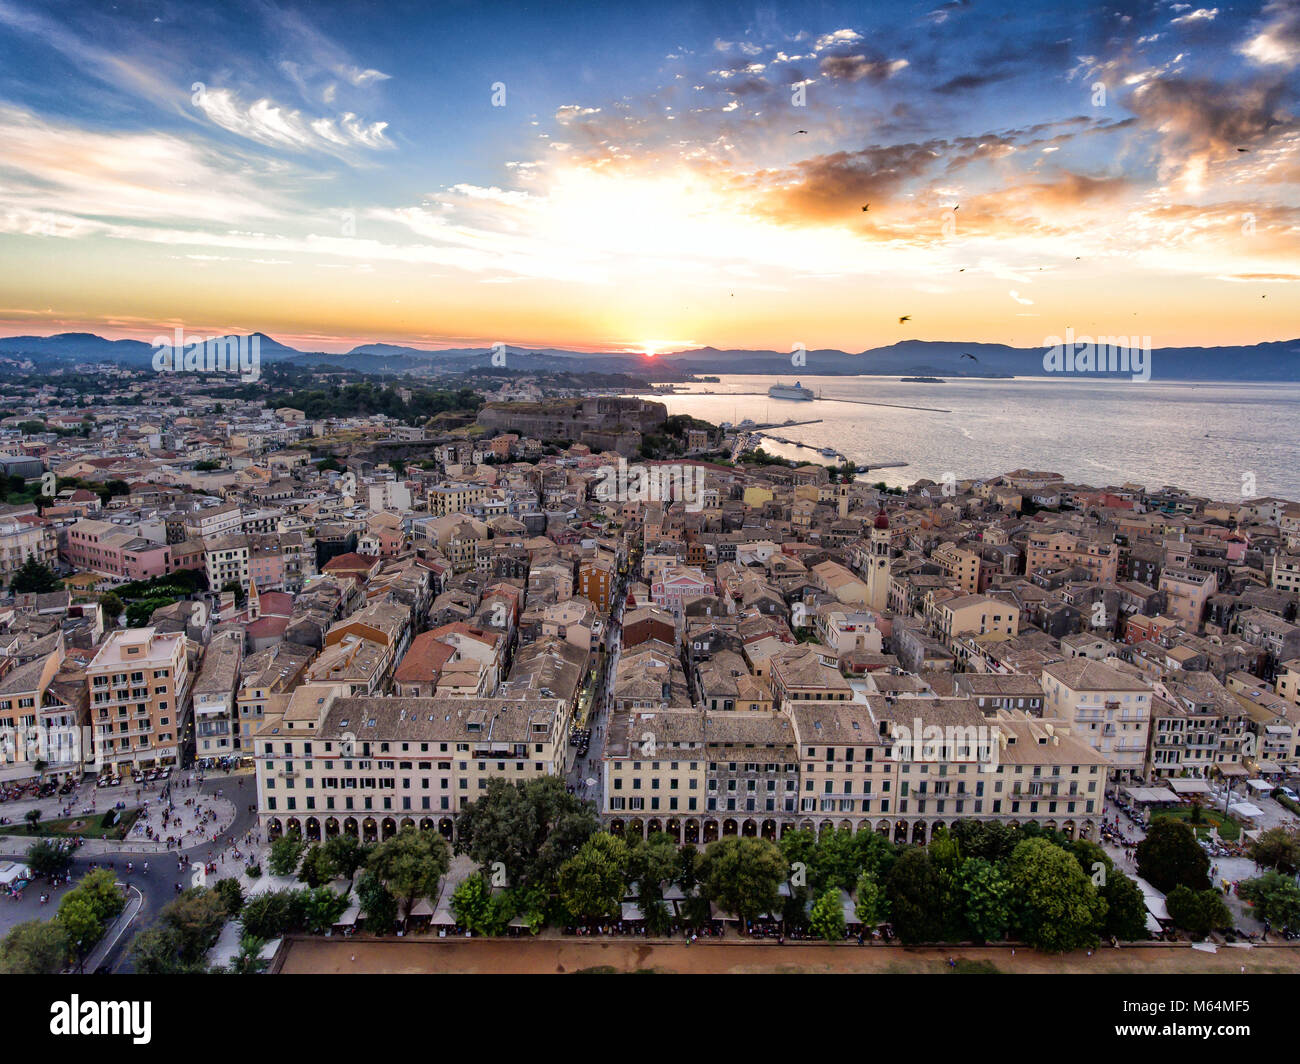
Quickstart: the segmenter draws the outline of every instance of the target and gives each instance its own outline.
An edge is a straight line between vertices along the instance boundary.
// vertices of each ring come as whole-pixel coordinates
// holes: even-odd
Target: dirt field
[[[630,940],[518,939],[306,939],[294,939],[285,944],[281,972],[294,974],[382,973],[403,974],[436,973],[511,973],[646,972],[704,974],[811,973],[871,973],[916,974],[948,972],[948,957],[956,957],[964,970],[1020,974],[1091,973],[1236,973],[1300,973],[1300,949],[1288,946],[1247,949],[1220,948],[1216,955],[1183,947],[1132,947],[1056,956],[1005,947],[956,950],[921,948],[727,942],[667,943]]]

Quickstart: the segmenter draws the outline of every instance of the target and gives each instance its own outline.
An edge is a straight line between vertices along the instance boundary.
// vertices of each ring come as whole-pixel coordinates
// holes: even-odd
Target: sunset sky
[[[1149,335],[1154,346],[1256,342],[1300,337],[1300,2],[1285,0],[1216,7],[1122,0],[1096,7],[1022,2],[701,4],[332,3],[328,5],[0,2],[0,334],[87,331],[146,339],[178,325],[193,333],[262,330],[293,346],[333,351],[376,340],[430,347],[511,344],[609,350],[826,347],[857,351],[909,338],[1001,342],[1030,347],[1064,331]]]

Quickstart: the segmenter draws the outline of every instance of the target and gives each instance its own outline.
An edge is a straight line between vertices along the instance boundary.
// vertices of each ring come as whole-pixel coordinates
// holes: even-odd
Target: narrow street
[[[608,739],[614,684],[622,646],[622,624],[631,573],[620,575],[610,610],[610,630],[606,643],[606,658],[603,676],[599,680],[600,689],[593,695],[591,712],[586,724],[591,736],[586,754],[579,754],[579,747],[570,747],[572,759],[566,782],[578,796],[594,802],[598,811],[602,808],[601,789],[603,785],[602,762],[605,746]]]

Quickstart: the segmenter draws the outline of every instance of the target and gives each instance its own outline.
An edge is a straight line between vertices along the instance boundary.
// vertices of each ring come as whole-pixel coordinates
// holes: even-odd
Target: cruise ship
[[[812,400],[816,398],[813,390],[802,387],[798,380],[793,387],[778,383],[770,387],[768,394],[770,398],[800,400]]]

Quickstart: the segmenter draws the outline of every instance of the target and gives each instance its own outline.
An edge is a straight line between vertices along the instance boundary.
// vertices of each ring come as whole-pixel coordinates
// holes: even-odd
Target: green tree
[[[628,848],[622,839],[601,831],[591,836],[577,853],[562,865],[559,872],[558,888],[561,899],[572,916],[577,919],[591,919],[617,916],[626,890],[626,877],[629,860]]]
[[[1135,851],[1139,875],[1166,895],[1180,884],[1198,891],[1210,888],[1208,873],[1210,862],[1209,857],[1197,842],[1191,828],[1181,821],[1166,817],[1156,817],[1152,822],[1143,840],[1138,843]]]
[[[886,882],[886,892],[890,900],[892,925],[904,944],[940,941],[944,933],[945,915],[943,906],[944,886],[939,872],[932,863],[929,855],[923,848],[916,847],[905,850],[893,867]]]
[[[1012,921],[1013,889],[1000,864],[978,857],[964,860],[957,874],[958,889],[963,902],[964,918],[973,938],[979,942],[995,942],[1004,939]]]
[[[473,932],[481,933],[488,913],[491,896],[491,891],[487,879],[482,875],[477,873],[468,877],[458,884],[452,894],[450,908],[458,923]]]
[[[244,894],[240,883],[235,879],[226,877],[216,881],[213,888],[222,901],[227,914],[232,917],[238,917],[245,904]]]
[[[855,910],[858,920],[864,925],[870,928],[875,928],[889,919],[890,904],[883,887],[872,872],[864,871],[859,878],[856,887],[856,899]]]
[[[1069,848],[1079,863],[1084,873],[1095,885],[1099,885],[1114,867],[1112,859],[1097,843],[1086,839],[1073,840]]]
[[[678,850],[675,839],[666,832],[652,833],[644,842],[637,834],[632,836],[630,842],[625,840],[628,851],[627,875],[629,880],[636,882],[643,898],[648,894],[655,897],[661,896],[662,884],[675,882],[678,876],[679,867]]]
[[[84,900],[89,903],[92,912],[102,925],[106,925],[120,913],[125,906],[125,898],[121,889],[117,884],[115,875],[107,869],[98,869],[83,876],[74,889],[66,894],[61,901],[61,907],[71,899]]]
[[[105,925],[92,900],[84,895],[77,895],[75,891],[64,896],[55,919],[65,930],[75,956],[81,962],[104,934]]]
[[[286,892],[274,891],[259,894],[248,900],[240,914],[241,923],[244,933],[269,940],[281,937],[289,929],[289,910]]]
[[[368,870],[362,874],[357,883],[357,896],[359,905],[366,918],[366,928],[369,933],[382,935],[391,932],[398,919],[398,902],[379,876]]]
[[[314,844],[308,848],[299,869],[298,878],[310,887],[317,887],[327,883],[334,878],[336,871],[333,863],[324,847],[319,844]]]
[[[42,812],[39,808],[34,808],[29,810],[25,813],[24,818],[30,831],[34,833],[37,829],[37,826],[42,817]]]
[[[402,917],[409,918],[411,908],[420,897],[435,897],[439,881],[449,868],[449,856],[447,844],[441,836],[432,830],[421,830],[409,825],[392,837],[379,844],[370,855],[366,867],[381,879],[392,894],[402,902]]]
[[[38,840],[28,850],[25,860],[35,876],[42,878],[66,876],[71,863],[71,852],[48,840]]]
[[[898,847],[884,835],[870,831],[860,831],[852,837],[858,852],[856,864],[859,873],[864,872],[871,874],[877,882],[883,883],[898,856]]]
[[[967,857],[978,857],[993,861],[1001,861],[1008,858],[1020,840],[1018,829],[1000,821],[980,821],[965,819],[957,822],[951,832],[958,842],[961,853]]]
[[[179,934],[172,928],[158,923],[137,933],[132,941],[129,952],[134,970],[141,975],[169,975],[186,974],[204,970],[203,966],[188,965],[181,960],[181,943]]]
[[[229,915],[224,900],[216,891],[201,887],[186,889],[160,911],[157,924],[174,931],[180,962],[184,965],[200,965],[207,952],[216,942]]]
[[[298,924],[293,928],[305,930],[312,934],[323,934],[331,929],[347,907],[348,903],[347,897],[325,886],[321,886],[310,890],[297,892],[302,906]]]
[[[815,882],[817,861],[818,837],[814,832],[806,829],[786,831],[780,838],[777,844],[789,868],[800,864],[804,866],[809,882]]]
[[[1016,896],[1020,929],[1026,941],[1040,950],[1059,953],[1096,945],[1105,917],[1105,903],[1074,857],[1067,851],[1042,838],[1029,838],[1018,844],[1007,864],[1007,873]]]
[[[111,627],[116,625],[125,607],[121,598],[112,592],[107,592],[100,596],[99,601],[102,609],[105,622]]]
[[[844,939],[846,927],[839,887],[831,887],[824,891],[817,899],[812,908],[810,916],[810,927],[823,940],[834,942]]]
[[[1166,903],[1169,914],[1175,925],[1187,931],[1199,941],[1212,931],[1232,927],[1232,919],[1220,893],[1212,889],[1196,891],[1180,884],[1167,895]]]
[[[48,921],[32,920],[15,925],[0,943],[0,975],[37,975],[58,974],[67,964],[73,954],[67,928],[57,920]]]
[[[362,844],[356,836],[347,834],[338,834],[326,841],[322,847],[337,875],[351,879],[356,871],[364,865],[369,856],[370,848]]]
[[[740,918],[742,929],[747,922],[763,914],[777,911],[780,905],[779,887],[788,874],[788,865],[780,850],[772,843],[762,838],[730,837],[711,843],[706,849],[700,876],[706,896],[725,910]]]
[[[249,935],[243,935],[240,941],[240,950],[237,956],[232,960],[229,970],[231,974],[256,974],[265,970],[269,963],[261,957],[261,952],[266,945],[266,940]]]
[[[490,778],[484,796],[466,805],[457,816],[456,852],[470,855],[484,871],[499,861],[505,866],[508,885],[513,888],[526,887],[534,883],[551,884],[561,865],[579,851],[588,838],[600,829],[592,804],[567,793],[562,777],[546,776],[515,784],[500,778]]]
[[[13,576],[10,589],[14,594],[51,592],[62,588],[62,583],[50,568],[42,563],[35,555],[29,555]]]
[[[1300,831],[1279,826],[1262,832],[1251,845],[1251,857],[1257,865],[1266,868],[1272,868],[1293,875],[1300,867]]]
[[[1146,926],[1147,910],[1144,897],[1136,882],[1121,871],[1112,869],[1106,873],[1105,882],[1100,892],[1107,905],[1103,933],[1120,941],[1144,941],[1148,936]]]
[[[305,848],[305,844],[299,835],[283,835],[271,844],[268,866],[272,875],[281,876],[291,876],[295,874],[301,857]]]
[[[853,887],[862,869],[861,864],[862,852],[851,831],[844,829],[835,829],[824,832],[818,839],[809,876],[810,885],[819,896],[832,887],[848,890]]]
[[[1275,871],[1270,871],[1257,878],[1242,883],[1238,889],[1239,896],[1252,904],[1259,918],[1277,926],[1300,927],[1300,889],[1291,877]]]

